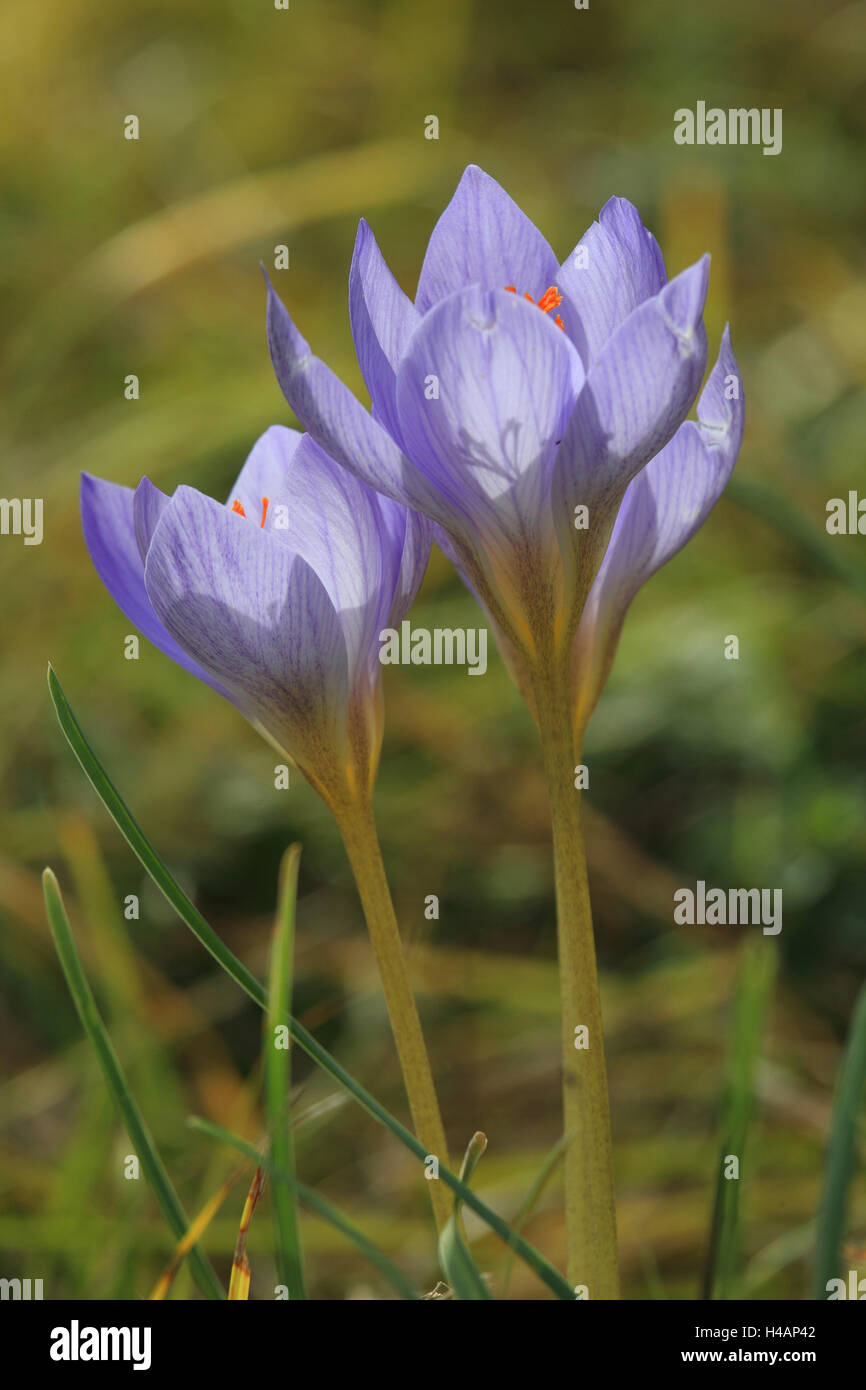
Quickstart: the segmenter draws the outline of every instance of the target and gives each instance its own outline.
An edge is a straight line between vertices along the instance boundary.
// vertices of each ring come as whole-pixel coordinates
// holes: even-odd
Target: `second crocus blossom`
[[[163,652],[232,701],[261,733],[296,764],[330,807],[340,829],[353,868],[375,952],[416,1132],[428,1151],[447,1164],[447,1146],[433,1080],[379,848],[371,803],[382,737],[379,632],[405,618],[421,581],[429,553],[429,525],[424,519],[370,489],[327,456],[312,438],[276,425],[256,443],[224,505],[187,486],[168,497],[145,478],[135,491],[88,475],[82,478],[81,505],[85,538],[96,569],[123,612]],[[426,1184],[440,1229],[449,1218],[452,1203],[443,1184]]]
[[[707,361],[702,314],[709,270],[706,256],[668,283],[657,245],[630,203],[614,198],[570,256],[560,264],[542,234],[493,179],[474,166],[468,169],[431,235],[414,305],[396,284],[366,223],[360,225],[350,275],[350,310],[356,350],[373,405],[368,413],[310,349],[274,292],[269,289],[268,330],[272,359],[285,396],[303,424],[331,455],[363,481],[437,522],[462,573],[490,612],[499,633],[530,663],[565,657],[624,492],[632,478],[670,440],[693,404]],[[573,524],[582,507],[587,525]]]
[[[422,576],[430,546],[423,520],[369,489],[328,458],[311,438],[277,425],[256,442],[224,505],[190,487],[181,487],[169,498],[145,478],[135,491],[85,474],[81,483],[84,534],[96,569],[124,613],[165,653],[231,700],[272,743],[288,756],[331,804],[354,794],[370,795],[377,765],[382,733],[378,633],[406,616]]]

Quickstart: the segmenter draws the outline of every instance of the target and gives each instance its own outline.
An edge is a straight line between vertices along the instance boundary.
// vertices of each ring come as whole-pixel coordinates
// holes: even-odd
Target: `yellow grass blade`
[[[229,1301],[248,1300],[251,1277],[250,1265],[246,1252],[247,1233],[256,1207],[263,1191],[265,1176],[261,1167],[257,1167],[244,1205],[234,1255],[228,1297]]]
[[[198,1240],[219,1210],[228,1194],[243,1172],[244,1168],[240,1168],[229,1177],[208,1201],[191,1223],[186,1233],[178,1243],[170,1262],[161,1275],[149,1296],[148,1301],[160,1301],[164,1299],[185,1257]]]

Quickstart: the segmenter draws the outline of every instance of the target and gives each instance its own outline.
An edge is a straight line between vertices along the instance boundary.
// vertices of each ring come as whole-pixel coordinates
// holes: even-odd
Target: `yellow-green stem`
[[[356,800],[335,811],[353,870],[375,954],[416,1135],[430,1154],[438,1158],[440,1165],[449,1165],[445,1136],[431,1069],[409,976],[402,943],[382,859],[371,805],[367,801]],[[440,1231],[451,1216],[453,1201],[444,1185],[432,1178],[428,1184],[437,1227]]]
[[[533,686],[551,805],[562,1018],[561,1023],[564,1132],[573,1135],[564,1156],[568,1282],[587,1288],[591,1299],[618,1299],[619,1293],[616,1223],[609,1106],[598,976],[580,811],[580,791],[575,788],[575,768],[580,756],[574,742],[568,685],[564,674],[549,663]]]

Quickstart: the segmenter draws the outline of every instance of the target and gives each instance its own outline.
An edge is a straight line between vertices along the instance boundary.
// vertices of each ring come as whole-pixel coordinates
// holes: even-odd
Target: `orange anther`
[[[542,311],[546,313],[560,305],[562,301],[562,296],[559,292],[556,286],[550,286],[545,292],[538,302],[538,306]]]
[[[237,513],[245,518],[245,511],[243,506],[239,499],[236,498],[232,504],[231,510],[236,513]]]
[[[524,298],[541,309],[542,313],[547,313],[556,308],[562,303],[562,296],[556,286],[550,286],[536,302],[528,292],[524,292]],[[555,315],[554,322],[561,330],[565,331],[565,326],[561,316]],[[507,292],[518,293],[514,285],[504,287]]]
[[[262,513],[261,528],[264,528],[266,519],[269,502],[269,497],[262,497]]]

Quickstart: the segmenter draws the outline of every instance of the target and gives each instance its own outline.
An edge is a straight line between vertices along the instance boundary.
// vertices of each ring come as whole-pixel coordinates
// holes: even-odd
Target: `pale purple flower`
[[[663,453],[692,407],[706,367],[706,337],[702,316],[708,278],[708,256],[668,282],[659,247],[630,202],[615,197],[561,265],[541,233],[491,177],[470,166],[431,235],[414,304],[395,282],[366,223],[360,223],[349,279],[350,316],[356,351],[372,404],[369,412],[310,349],[269,284],[267,334],[277,377],[296,416],[332,457],[365,483],[433,519],[440,541],[489,612],[512,666],[526,669],[566,657],[626,488],[651,459],[660,454],[664,469],[683,452]],[[705,489],[706,512],[726,479],[719,457],[732,463],[742,424],[741,400],[707,455],[692,450],[700,477],[681,496],[676,486],[666,489],[665,536],[693,530],[693,491]],[[588,509],[588,528],[574,526],[581,506]]]
[[[169,498],[145,478],[135,490],[83,474],[81,496],[83,531],[93,562],[107,588],[130,621],[164,653],[229,699],[274,744],[294,761],[328,800],[371,787],[382,741],[379,630],[400,623],[414,599],[429,553],[428,523],[365,486],[332,461],[310,437],[276,425],[258,439],[224,505],[184,485]]]

